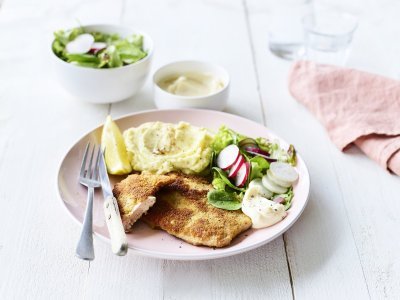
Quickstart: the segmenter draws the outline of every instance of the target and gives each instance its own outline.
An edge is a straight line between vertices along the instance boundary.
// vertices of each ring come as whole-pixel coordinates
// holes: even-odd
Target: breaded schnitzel
[[[151,226],[155,228],[160,228],[175,236],[180,238],[194,245],[203,245],[213,247],[223,247],[229,245],[234,237],[251,226],[251,219],[239,210],[235,211],[230,211],[217,208],[209,204],[207,200],[207,193],[213,186],[202,178],[197,176],[180,175],[173,183],[160,190],[156,195],[156,203],[142,219]]]
[[[132,174],[114,186],[113,193],[117,200],[124,228],[126,232],[129,232],[132,226],[155,202],[155,195],[158,190],[168,184],[172,184],[174,180],[173,177],[164,175],[138,174]]]
[[[230,211],[217,208],[209,204],[207,200],[207,192],[213,188],[203,177],[178,173],[170,173],[165,175],[135,174],[120,182],[114,189],[114,193],[118,201],[124,225],[126,231],[131,230],[132,222],[130,217],[135,206],[146,201],[148,196],[156,196],[156,203],[141,219],[154,228],[159,228],[194,245],[203,245],[213,247],[223,247],[229,245],[233,238],[251,226],[251,219],[240,211]]]

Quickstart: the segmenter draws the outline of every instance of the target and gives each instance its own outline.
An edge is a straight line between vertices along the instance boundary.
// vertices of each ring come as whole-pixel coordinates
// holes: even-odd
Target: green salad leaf
[[[224,126],[222,126],[214,137],[212,147],[215,154],[219,154],[224,148],[233,143],[233,139],[228,128]]]
[[[109,45],[105,50],[105,51],[100,54],[100,60],[102,61],[101,65],[104,66],[108,65],[110,68],[121,67],[123,64],[119,54],[115,45]]]
[[[52,45],[53,52],[59,57],[61,58],[64,54],[66,45],[71,41],[72,41],[79,35],[84,33],[84,32],[83,28],[79,27],[73,29],[64,31],[65,30],[61,30],[54,32],[54,35],[55,39]]]
[[[61,45],[66,46],[68,42],[72,41],[79,35],[85,33],[84,29],[82,27],[78,27],[69,30],[63,31],[65,30],[61,30],[54,32],[55,40],[61,43]]]
[[[236,187],[229,179],[226,173],[221,169],[217,167],[213,167],[212,169],[214,172],[214,176],[213,183],[216,182],[217,184],[214,188],[218,189],[218,187],[222,187],[221,181],[225,183],[224,189],[226,185],[227,186],[237,191],[241,192],[245,192],[245,189],[243,188]]]
[[[280,197],[284,199],[285,200],[282,204],[285,206],[285,210],[288,210],[291,206],[293,197],[294,197],[293,187],[290,187],[286,193],[284,194],[279,194],[274,197],[274,199]]]
[[[118,34],[108,34],[100,32],[87,32],[81,27],[80,27],[69,30],[61,30],[54,32],[54,40],[52,46],[53,52],[61,59],[69,63],[85,67],[100,68],[114,68],[132,64],[146,57],[147,53],[143,48],[143,35],[132,35],[122,39]],[[75,54],[67,53],[66,48],[67,44],[72,41],[78,36],[84,33],[90,33],[94,38],[95,42],[101,42],[106,43],[107,47],[96,52],[91,52],[79,54]]]
[[[75,62],[82,63],[80,62],[86,63],[91,62],[89,63],[94,63],[98,64],[100,60],[99,59],[98,57],[92,55],[86,54],[66,54],[66,58],[67,57],[69,62]]]
[[[229,193],[225,191],[219,190],[213,190],[207,193],[208,202],[215,207],[227,210],[237,210],[241,208],[241,201],[238,200],[236,194],[234,193]]]
[[[286,151],[280,147],[279,143],[275,142],[272,142],[264,138],[259,137],[255,139],[260,149],[264,150],[270,154],[271,158],[277,159],[279,161],[288,163],[292,165],[296,165],[297,160],[296,159],[296,153],[295,149],[293,145],[290,145],[288,150]]]
[[[250,181],[256,178],[261,178],[264,174],[265,176],[266,172],[269,168],[269,162],[265,159],[259,156],[254,156],[254,157],[250,159],[251,167],[250,177]]]
[[[270,142],[266,139],[262,137],[259,137],[255,139],[259,148],[262,150],[267,151],[265,152],[271,153],[272,151],[272,149],[273,143]]]
[[[137,46],[138,47],[142,47],[143,43],[143,36],[139,35],[133,35],[135,36],[131,36],[127,38],[127,41],[132,44]]]
[[[231,144],[235,144],[236,145],[242,140],[246,138],[246,137],[230,129],[225,126],[221,126],[218,131],[216,135],[214,136],[214,140],[212,145],[213,151],[217,154],[223,150],[226,147]]]
[[[117,34],[107,34],[100,32],[90,32],[93,36],[95,40],[95,42],[104,42],[108,44],[113,44],[119,40],[120,40],[120,36]]]
[[[225,190],[226,184],[226,182],[219,176],[221,175],[216,175],[218,176],[214,176],[214,178],[212,182],[213,187],[217,190]]]
[[[241,201],[250,181],[257,178],[261,178],[266,174],[270,164],[266,158],[247,151],[244,145],[253,144],[257,143],[257,146],[268,153],[271,158],[294,165],[296,164],[296,152],[292,144],[287,151],[280,147],[279,143],[260,137],[254,140],[238,133],[230,129],[225,126],[221,126],[215,136],[212,145],[212,156],[210,162],[210,167],[213,177],[212,184],[215,190],[207,195],[209,203],[217,207],[230,210],[233,209],[239,209]],[[250,163],[250,174],[245,185],[242,187],[235,186],[226,172],[216,166],[216,158],[223,149],[232,144],[239,146],[240,152],[246,162]],[[286,210],[290,208],[293,197],[293,189],[291,186],[286,193],[281,195],[275,194],[273,198],[281,197],[284,199],[283,204]],[[249,139],[252,143],[248,143],[249,141],[244,141],[241,146],[240,142],[245,139]]]
[[[287,150],[288,158],[288,163],[289,163],[294,166],[296,165],[297,161],[296,151],[293,145],[290,145],[288,151]]]

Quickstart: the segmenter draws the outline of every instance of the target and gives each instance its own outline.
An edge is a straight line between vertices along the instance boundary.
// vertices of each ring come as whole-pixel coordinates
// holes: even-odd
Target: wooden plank
[[[344,202],[358,250],[368,288],[372,299],[398,299],[400,292],[400,287],[398,283],[400,276],[400,266],[398,256],[400,245],[397,233],[400,222],[396,212],[400,210],[398,191],[400,184],[400,178],[388,173],[377,164],[369,159],[356,148],[352,148],[344,154],[332,147],[329,152],[337,175],[337,179],[346,198]],[[375,12],[363,18],[357,32],[349,62],[349,66],[395,78],[399,78],[398,62],[400,62],[398,55],[400,48],[400,43],[397,39],[393,38],[399,34],[398,20],[396,12],[400,9],[400,3],[394,2],[387,6],[382,6],[377,3],[371,3],[370,11]],[[371,36],[377,37],[374,42],[365,47]]]
[[[110,245],[100,241],[96,241],[96,259],[90,265],[90,269],[88,279],[86,283],[85,296],[86,299],[130,299],[134,297],[136,299],[162,299],[163,291],[162,281],[164,276],[164,264],[162,260],[138,256],[129,251],[126,257],[118,257],[111,253]]]
[[[215,273],[214,278],[215,283],[214,290],[214,299],[292,299],[292,294],[286,259],[281,251],[284,247],[282,237],[280,237],[270,243],[262,247],[235,257],[215,261],[213,268]]]
[[[325,132],[314,118],[300,105],[290,97],[287,87],[287,77],[290,63],[276,58],[268,51],[267,34],[269,11],[267,4],[253,0],[248,1],[251,29],[254,41],[257,65],[259,70],[262,95],[268,126],[289,141],[295,144],[307,163],[310,170],[312,187],[309,204],[301,218],[285,236],[293,283],[295,299],[323,299],[327,298],[348,299],[363,299],[369,297],[368,288],[366,284],[356,242],[353,236],[353,229],[349,222],[346,204],[348,197],[338,179],[339,174],[334,167],[334,161],[330,154],[334,146],[329,141]]]
[[[58,298],[62,297],[72,299],[80,298],[84,293],[89,264],[74,257],[74,249],[79,236],[80,229],[62,209],[57,196],[55,185],[58,166],[62,157],[75,140],[88,130],[101,122],[106,115],[107,106],[98,106],[79,102],[64,92],[54,78],[49,57],[50,40],[52,31],[67,24],[74,26],[73,16],[81,14],[80,6],[88,8],[87,3],[80,1],[44,1],[32,3],[17,0],[5,2],[1,9],[0,28],[0,38],[8,43],[0,44],[0,105],[0,179],[2,183],[0,200],[3,205],[0,232],[0,292],[2,299],[13,299],[24,298],[37,299]]]

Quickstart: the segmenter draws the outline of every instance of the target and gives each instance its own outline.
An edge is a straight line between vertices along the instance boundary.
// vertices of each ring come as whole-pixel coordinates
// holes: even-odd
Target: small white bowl
[[[223,110],[226,105],[229,93],[229,86],[230,82],[229,75],[225,69],[217,65],[205,62],[197,61],[178,61],[166,65],[157,70],[153,76],[154,92],[154,98],[157,108],[164,109],[189,108],[195,108],[219,110]],[[188,73],[204,73],[211,74],[223,82],[223,88],[211,94],[200,96],[188,96],[176,95],[168,92],[161,88],[159,85],[162,80],[171,76],[185,74]]]
[[[56,73],[62,85],[69,93],[83,101],[94,103],[111,103],[124,100],[135,94],[142,88],[149,73],[153,52],[153,42],[151,38],[143,32],[122,26],[99,24],[97,25],[92,25],[82,26],[89,31],[96,31],[106,33],[116,33],[123,37],[135,34],[139,34],[143,36],[143,47],[148,53],[146,57],[132,64],[116,68],[102,69],[98,69],[78,66],[66,62],[56,56],[51,49]]]

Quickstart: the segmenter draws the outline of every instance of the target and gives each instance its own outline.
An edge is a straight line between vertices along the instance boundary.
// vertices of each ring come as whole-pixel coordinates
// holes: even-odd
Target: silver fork
[[[88,188],[87,203],[83,225],[80,238],[76,250],[76,256],[81,259],[86,260],[94,260],[93,233],[93,205],[94,189],[100,186],[99,176],[98,172],[98,168],[101,151],[100,146],[96,152],[96,145],[93,146],[88,164],[87,163],[88,154],[90,151],[90,143],[88,143],[86,147],[81,166],[79,177],[79,182]],[[94,162],[94,157],[97,152],[97,157]]]

